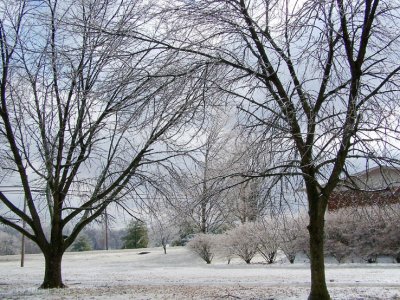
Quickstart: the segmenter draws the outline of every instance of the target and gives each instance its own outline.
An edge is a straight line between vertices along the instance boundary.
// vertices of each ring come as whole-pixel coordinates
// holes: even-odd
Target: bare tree
[[[164,254],[167,254],[167,245],[171,243],[178,236],[179,230],[176,220],[176,213],[165,201],[161,201],[158,199],[149,204],[148,209],[149,213],[148,214],[150,219],[149,224],[149,238],[151,242],[157,245],[161,245],[164,251]],[[157,199],[156,197],[153,198]]]
[[[192,53],[200,60],[227,66],[226,81],[216,84],[241,100],[240,108],[247,128],[262,141],[275,140],[273,152],[277,158],[272,166],[257,174],[246,174],[250,176],[299,176],[303,179],[308,201],[311,260],[311,290],[309,299],[330,299],[325,280],[323,241],[324,231],[324,217],[329,197],[338,184],[341,174],[348,171],[352,163],[369,155],[375,162],[397,165],[398,116],[399,42],[399,1],[370,0],[362,1],[328,0],[324,1],[242,0],[204,0],[200,1],[174,1],[172,10],[166,10],[171,16],[175,34],[170,33],[171,41],[165,43],[165,47]]]
[[[56,1],[4,1],[0,5],[0,49],[1,53],[0,118],[1,157],[11,174],[10,180],[21,187],[27,204],[27,213],[22,210],[22,203],[4,191],[0,191],[0,200],[3,205],[0,215],[0,222],[12,227],[32,240],[39,246],[45,257],[45,275],[41,288],[59,288],[64,286],[61,274],[61,261],[64,253],[85,226],[100,216],[109,204],[114,203],[125,209],[124,200],[140,196],[141,189],[158,170],[168,166],[168,158],[186,153],[183,147],[178,154],[174,149],[187,124],[195,124],[196,111],[204,109],[205,83],[204,78],[211,68],[191,63],[178,53],[161,51],[156,44],[137,38],[145,31],[147,35],[155,31],[149,12],[152,4],[147,1]],[[126,37],[114,33],[122,29],[137,33]],[[190,137],[180,139],[180,145],[185,144]],[[20,223],[21,218],[27,225],[26,230]],[[45,229],[46,223],[50,224],[48,233]]]
[[[258,151],[254,151],[252,137],[244,138],[243,133],[237,132],[235,142],[231,147],[231,156],[224,174],[228,179],[227,185],[228,189],[225,196],[226,206],[229,215],[242,224],[249,222],[255,222],[263,219],[265,215],[273,211],[272,193],[271,192],[276,182],[267,178],[258,177],[254,178],[250,178],[240,175],[248,173],[249,171],[254,172],[255,169],[261,170],[265,164],[264,158],[260,159]]]
[[[206,135],[206,140],[203,147],[199,148],[204,160],[198,163],[202,170],[201,182],[200,205],[200,229],[202,233],[207,233],[209,230],[207,224],[213,216],[212,217],[213,212],[219,214],[216,216],[217,222],[221,217],[221,211],[217,204],[223,201],[218,201],[218,199],[221,195],[221,188],[218,180],[218,176],[221,176],[221,169],[222,165],[221,161],[225,151],[223,151],[230,136],[223,136],[223,123],[216,121],[210,127]]]
[[[247,222],[255,222],[262,213],[263,207],[261,203],[264,196],[262,193],[262,187],[261,189],[262,180],[258,179],[253,180],[240,183],[229,191],[230,197],[233,197],[233,205],[232,207],[233,213],[240,221],[243,224]]]
[[[190,218],[196,232],[208,233],[218,231],[227,223],[229,223],[229,214],[225,200],[227,196],[231,191],[226,190],[229,186],[230,182],[225,178],[230,166],[230,153],[228,149],[233,139],[232,133],[229,127],[225,124],[228,117],[221,112],[217,114],[213,112],[197,137],[199,145],[196,152],[191,153],[191,159],[186,166],[178,170],[171,176],[174,183],[171,187],[179,192],[176,193],[176,200],[173,206],[177,212],[183,212],[186,217]]]

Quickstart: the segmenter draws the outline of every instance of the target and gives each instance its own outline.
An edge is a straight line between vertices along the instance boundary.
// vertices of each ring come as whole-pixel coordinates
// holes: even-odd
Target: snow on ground
[[[235,259],[229,265],[222,259],[218,259],[211,265],[207,265],[200,259],[183,247],[169,248],[167,256],[158,248],[130,250],[96,251],[76,253],[65,253],[63,261],[63,279],[68,288],[55,290],[39,290],[38,287],[42,282],[44,271],[44,261],[42,255],[26,255],[25,268],[19,268],[19,256],[0,256],[0,299],[201,299],[306,299],[309,291],[310,281],[309,263],[298,263],[291,265],[282,260],[272,265],[261,264],[262,259],[256,259],[254,264],[247,265]],[[333,299],[359,300],[364,299],[400,299],[400,264],[327,264],[326,274],[329,289]],[[149,254],[139,255],[140,251],[149,251]]]

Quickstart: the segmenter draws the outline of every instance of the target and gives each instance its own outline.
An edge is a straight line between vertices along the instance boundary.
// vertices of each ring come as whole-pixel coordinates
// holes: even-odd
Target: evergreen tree
[[[123,240],[123,244],[122,249],[127,249],[146,248],[148,244],[148,231],[145,223],[141,221],[136,220],[132,220],[128,226],[127,233],[122,239]]]
[[[92,250],[92,247],[89,238],[85,235],[80,235],[77,239],[72,246],[71,251],[76,252],[84,251],[88,251]]]

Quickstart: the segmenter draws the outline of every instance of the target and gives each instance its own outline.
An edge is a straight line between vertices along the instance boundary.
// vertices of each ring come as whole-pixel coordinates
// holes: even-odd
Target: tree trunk
[[[63,253],[59,253],[58,252],[54,253],[51,253],[45,254],[45,273],[44,280],[40,288],[45,289],[58,288],[62,288],[67,287],[63,284],[62,279],[61,268],[61,264]]]
[[[295,258],[295,256],[290,256],[289,259],[290,264],[294,264]]]
[[[200,232],[206,234],[207,232],[207,226],[206,213],[207,205],[205,197],[202,201],[201,206],[201,225]]]
[[[326,285],[325,275],[324,254],[324,216],[325,212],[324,205],[321,205],[322,199],[316,198],[313,204],[315,205],[310,205],[310,224],[308,227],[310,238],[310,252],[311,274],[311,289],[310,294],[308,300],[327,300],[331,299]]]

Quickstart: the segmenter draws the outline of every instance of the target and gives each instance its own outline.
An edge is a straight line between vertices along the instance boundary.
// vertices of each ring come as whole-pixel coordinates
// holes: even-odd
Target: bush
[[[254,223],[246,223],[238,227],[231,230],[227,234],[227,240],[226,238],[227,248],[231,253],[238,256],[242,259],[249,265],[252,259],[258,251],[258,241],[254,237],[254,233],[255,227]]]
[[[394,257],[397,263],[400,263],[400,218],[395,216],[392,216],[392,217],[388,219],[387,224],[380,237],[386,239],[386,241],[382,242],[385,246],[385,248],[382,254],[387,255]]]
[[[353,255],[361,258],[369,263],[375,263],[379,255],[388,255],[396,258],[400,252],[400,230],[398,210],[398,206],[387,207],[369,206],[371,207],[350,208],[342,209],[328,215],[326,228],[325,245],[325,251],[337,259],[340,264],[348,256]]]
[[[183,246],[182,240],[180,238],[178,239],[174,239],[171,243],[171,247],[182,246]]]
[[[230,264],[231,260],[234,256],[233,250],[231,246],[230,245],[230,237],[228,233],[224,233],[222,234],[218,234],[216,237],[217,241],[218,239],[217,247],[217,251],[219,254],[221,256],[226,259],[228,264]]]
[[[347,217],[342,214],[334,213],[329,213],[327,219],[326,223],[325,236],[325,253],[333,257],[340,263],[341,263],[354,252],[352,244],[353,237],[357,224],[354,224],[350,217]]]
[[[210,234],[198,234],[187,243],[187,247],[192,251],[202,258],[207,264],[211,264],[217,250],[215,236]]]
[[[383,255],[387,254],[387,250],[386,243],[393,237],[388,237],[384,236],[385,231],[389,220],[387,220],[378,214],[374,213],[372,215],[360,217],[356,220],[359,225],[353,229],[352,236],[351,244],[350,245],[357,256],[361,257],[364,260],[369,263],[375,263],[379,255]]]

